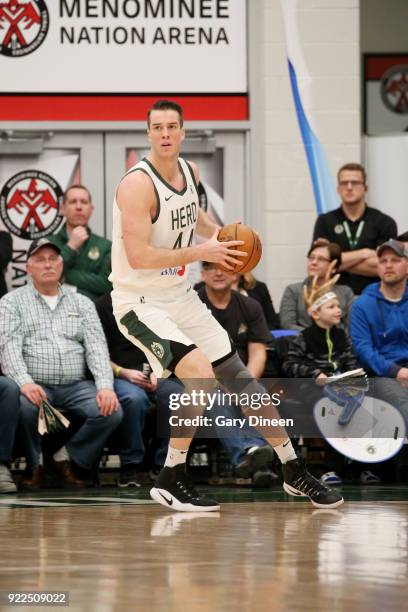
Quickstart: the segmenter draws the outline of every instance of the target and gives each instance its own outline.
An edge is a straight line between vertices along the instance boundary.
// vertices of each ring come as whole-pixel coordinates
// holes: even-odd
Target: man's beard
[[[395,279],[388,280],[384,279],[382,281],[385,287],[393,288],[394,287],[400,284],[405,278],[405,276],[401,277],[398,277]]]

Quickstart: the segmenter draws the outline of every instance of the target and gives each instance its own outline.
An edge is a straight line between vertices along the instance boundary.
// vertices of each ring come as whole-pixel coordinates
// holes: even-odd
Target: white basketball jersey
[[[146,173],[152,181],[157,201],[157,211],[152,223],[151,246],[169,249],[183,248],[192,245],[197,219],[199,200],[194,174],[189,164],[184,159],[179,158],[178,162],[180,170],[184,178],[184,188],[179,192],[162,178],[149,160],[145,158],[129,170],[127,174],[137,171]],[[112,273],[110,277],[113,284],[113,290],[112,297],[114,304],[120,302],[130,302],[137,298],[141,301],[146,301],[150,297],[164,301],[173,299],[186,293],[189,287],[187,279],[188,273],[188,266],[180,266],[162,269],[132,269],[129,264],[124,246],[122,226],[122,215],[115,198],[113,208],[112,265]]]

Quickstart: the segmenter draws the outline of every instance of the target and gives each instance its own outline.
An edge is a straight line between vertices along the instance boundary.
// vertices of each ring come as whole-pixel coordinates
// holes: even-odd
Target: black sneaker
[[[219,510],[219,504],[215,501],[199,494],[195,489],[192,482],[187,474],[185,464],[181,464],[172,468],[164,466],[159,474],[155,482],[155,486],[150,491],[150,495],[154,500],[163,505],[176,511],[184,511],[188,512],[195,511],[212,511]]]
[[[236,476],[240,478],[250,478],[259,470],[265,470],[269,468],[274,458],[274,452],[270,445],[265,445],[263,446],[253,447],[247,450],[243,458],[235,467],[234,471]]]
[[[297,458],[282,465],[282,469],[284,481],[283,486],[284,490],[290,495],[297,496],[303,496],[308,497],[314,506],[320,508],[334,508],[344,503],[342,496],[337,492],[327,487],[311,475],[307,470],[304,462],[301,458]]]
[[[135,464],[124,464],[120,469],[119,480],[118,478],[117,483],[118,487],[124,488],[129,487],[139,487],[141,486],[139,465]]]

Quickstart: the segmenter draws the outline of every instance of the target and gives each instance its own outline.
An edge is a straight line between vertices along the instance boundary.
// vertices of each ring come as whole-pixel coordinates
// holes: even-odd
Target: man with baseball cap
[[[84,484],[81,477],[93,468],[99,457],[107,438],[121,421],[122,411],[113,389],[113,377],[104,333],[94,305],[90,299],[59,284],[64,267],[60,247],[44,237],[31,243],[27,253],[27,272],[29,279],[28,284],[5,295],[0,302],[0,357],[3,373],[18,385],[20,392],[20,421],[27,462],[28,472],[22,483],[30,487],[37,487],[41,485],[43,470],[41,458],[41,440],[38,430],[38,409],[44,399],[68,415],[73,414],[83,418],[83,424],[64,447],[57,451],[47,466],[61,477],[65,485],[77,487]],[[87,367],[91,372],[95,381],[87,380]]]
[[[351,334],[354,350],[361,364],[367,372],[383,379],[375,381],[376,393],[396,406],[401,412],[408,424],[408,292],[407,283],[408,265],[407,252],[403,243],[391,238],[377,248],[379,282],[369,285],[360,297],[354,301],[351,314]]]
[[[45,238],[40,238],[32,241],[27,251],[27,259],[30,259],[32,255],[39,251],[42,247],[47,246],[51,247],[55,251],[59,254],[61,254],[61,250],[59,246],[53,243],[47,238],[43,237]]]

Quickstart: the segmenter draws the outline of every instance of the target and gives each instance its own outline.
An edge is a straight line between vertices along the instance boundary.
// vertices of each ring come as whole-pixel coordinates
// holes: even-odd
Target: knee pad
[[[237,353],[235,353],[224,361],[213,367],[217,380],[231,393],[236,393],[238,397],[242,394],[250,395],[257,394],[264,394],[268,392],[263,385],[250,373],[248,369],[243,363]],[[241,406],[245,410],[252,406]]]

